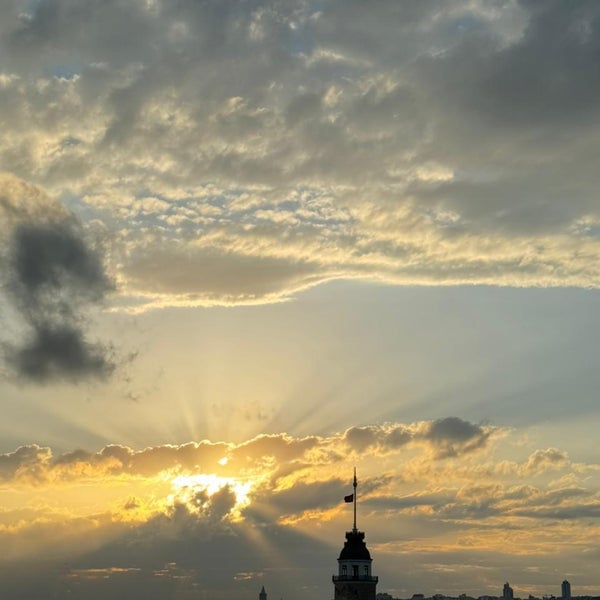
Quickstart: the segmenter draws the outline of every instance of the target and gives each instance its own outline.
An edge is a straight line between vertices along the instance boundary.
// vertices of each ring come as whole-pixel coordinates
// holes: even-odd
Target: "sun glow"
[[[193,506],[198,504],[197,500],[200,494],[205,494],[207,499],[209,499],[225,489],[229,489],[235,495],[235,503],[229,514],[234,520],[241,519],[241,510],[250,504],[250,499],[249,494],[255,483],[251,480],[243,480],[232,477],[224,477],[213,474],[197,474],[193,475],[179,475],[172,479],[172,486],[174,490],[174,498]]]

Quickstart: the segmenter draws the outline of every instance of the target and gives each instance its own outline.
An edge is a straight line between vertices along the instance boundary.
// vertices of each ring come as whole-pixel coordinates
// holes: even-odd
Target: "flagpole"
[[[356,471],[356,467],[354,467],[354,475],[353,484],[354,492],[353,496],[354,502],[354,516],[353,531],[355,532],[357,531],[356,520],[357,495],[357,484]]]

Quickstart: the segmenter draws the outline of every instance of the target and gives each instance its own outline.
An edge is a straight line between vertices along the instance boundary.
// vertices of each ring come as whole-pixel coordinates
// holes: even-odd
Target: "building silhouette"
[[[353,483],[354,493],[350,496],[345,496],[345,502],[354,502],[354,521],[352,530],[345,533],[346,540],[338,558],[338,575],[334,575],[332,579],[334,586],[334,600],[375,600],[378,577],[371,575],[372,559],[364,540],[365,534],[357,529],[356,524],[357,482],[355,470]]]
[[[502,596],[503,600],[513,600],[514,596],[514,594],[513,590],[509,584],[510,583],[506,582],[503,587],[503,592]]]
[[[571,586],[569,582],[570,581],[564,580],[561,585],[561,596],[563,600],[570,600],[572,596],[571,595]]]

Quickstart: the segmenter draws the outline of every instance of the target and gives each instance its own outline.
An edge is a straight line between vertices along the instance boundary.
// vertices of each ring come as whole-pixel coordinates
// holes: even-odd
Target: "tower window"
[[[359,566],[357,565],[353,565],[353,578],[358,578],[359,576]]]

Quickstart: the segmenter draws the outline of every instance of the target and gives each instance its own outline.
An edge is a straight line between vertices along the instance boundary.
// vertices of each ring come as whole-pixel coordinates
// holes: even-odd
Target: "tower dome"
[[[346,532],[346,540],[342,549],[338,560],[366,560],[370,561],[372,560],[368,549],[364,540],[365,536],[364,532],[355,530]]]

